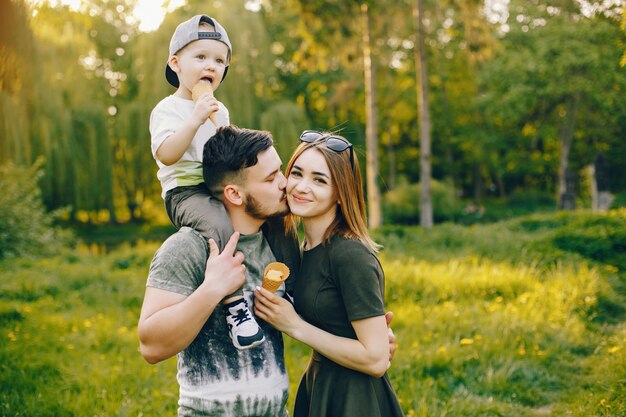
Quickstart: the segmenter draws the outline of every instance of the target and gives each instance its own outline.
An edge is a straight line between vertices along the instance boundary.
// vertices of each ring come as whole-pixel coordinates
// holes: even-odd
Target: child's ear
[[[236,185],[229,184],[224,187],[224,196],[225,200],[236,206],[241,206],[243,203],[243,194]]]
[[[179,71],[178,58],[176,55],[171,55],[168,60],[168,64],[172,70],[176,73],[180,72]]]

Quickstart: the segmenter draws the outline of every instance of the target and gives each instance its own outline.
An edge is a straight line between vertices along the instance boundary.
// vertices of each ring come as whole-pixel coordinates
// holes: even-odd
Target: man
[[[155,363],[178,354],[178,380],[180,387],[178,416],[286,416],[285,404],[288,396],[288,378],[285,367],[282,334],[264,322],[259,322],[265,334],[265,341],[257,347],[246,350],[237,350],[230,341],[223,309],[217,306],[222,298],[243,284],[245,295],[250,303],[253,289],[261,283],[264,266],[275,260],[287,263],[295,278],[299,264],[299,255],[296,236],[285,236],[280,220],[288,211],[285,195],[286,180],[282,172],[282,162],[274,147],[270,133],[227,126],[220,129],[205,145],[203,163],[205,184],[224,204],[236,231],[220,253],[214,239],[209,243],[193,229],[183,228],[165,241],[151,263],[145,296],[138,327],[141,353],[148,362]],[[390,350],[393,354],[394,340],[390,334]],[[278,295],[285,291],[279,288]]]

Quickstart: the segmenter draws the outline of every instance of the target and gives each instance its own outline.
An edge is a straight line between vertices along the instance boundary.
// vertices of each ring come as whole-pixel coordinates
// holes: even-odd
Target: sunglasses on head
[[[351,167],[354,169],[353,145],[345,139],[341,137],[332,135],[325,134],[317,131],[310,130],[306,130],[302,132],[300,137],[300,141],[306,143],[313,143],[319,140],[324,142],[327,148],[335,152],[340,153],[348,149],[350,150],[350,157]]]

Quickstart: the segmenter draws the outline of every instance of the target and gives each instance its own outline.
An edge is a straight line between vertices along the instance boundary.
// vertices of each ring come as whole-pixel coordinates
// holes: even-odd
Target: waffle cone
[[[192,99],[195,103],[198,98],[202,95],[206,93],[210,94],[213,98],[213,89],[211,83],[207,81],[201,81],[196,83],[192,90]],[[211,113],[209,117],[212,122],[217,126],[217,120],[215,117],[215,113]]]
[[[288,277],[290,272],[289,268],[285,264],[278,262],[273,262],[268,264],[265,269],[262,283],[262,287],[274,293]],[[280,279],[272,278],[270,271],[277,271],[281,274]]]
[[[203,94],[207,93],[211,94],[212,97],[213,95],[213,90],[212,86],[210,82],[203,81],[199,81],[192,89],[192,99],[194,102]]]

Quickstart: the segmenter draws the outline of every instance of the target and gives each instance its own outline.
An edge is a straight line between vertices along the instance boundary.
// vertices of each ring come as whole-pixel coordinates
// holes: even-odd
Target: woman
[[[402,416],[402,412],[386,373],[389,366],[389,348],[384,310],[384,278],[381,266],[375,254],[379,246],[368,236],[361,176],[353,147],[345,138],[328,133],[305,131],[301,136],[302,143],[296,150],[287,167],[287,197],[292,215],[303,222],[304,234],[302,262],[294,290],[295,310],[287,301],[259,288],[255,292],[255,308],[257,316],[280,330],[314,349],[311,360],[299,386],[295,402],[294,417]]]

